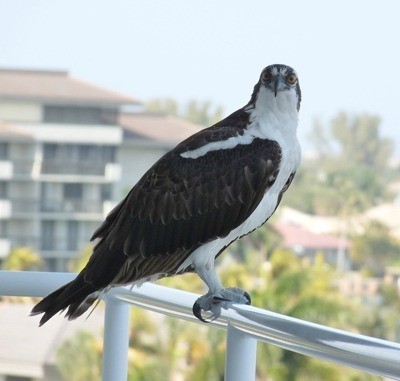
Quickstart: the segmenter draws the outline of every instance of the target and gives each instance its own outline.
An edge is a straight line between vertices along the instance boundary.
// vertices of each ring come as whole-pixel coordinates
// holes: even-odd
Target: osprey
[[[250,304],[250,297],[245,291],[235,287],[224,288],[217,277],[214,267],[214,260],[235,240],[246,235],[266,222],[274,212],[291,182],[300,163],[301,152],[296,134],[301,97],[301,93],[296,72],[289,66],[277,64],[266,67],[262,72],[249,101],[246,105],[216,124],[193,135],[182,142],[156,162],[135,185],[123,201],[112,210],[103,223],[94,233],[92,239],[97,241],[87,265],[74,280],[58,289],[39,302],[32,310],[32,315],[44,313],[39,323],[42,325],[58,312],[67,309],[66,316],[72,320],[84,313],[101,294],[113,286],[141,283],[145,281],[195,271],[210,289],[194,303],[193,314],[204,322],[203,312],[207,311],[208,318],[216,319],[220,314],[222,308],[228,308],[231,303]]]

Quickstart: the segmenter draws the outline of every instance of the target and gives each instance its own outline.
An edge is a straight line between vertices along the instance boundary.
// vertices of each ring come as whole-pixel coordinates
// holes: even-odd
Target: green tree
[[[101,379],[102,343],[101,339],[97,338],[93,335],[86,332],[80,332],[64,343],[59,349],[57,353],[57,366],[61,374],[65,380],[84,381],[97,381]]]
[[[214,107],[210,101],[206,101],[190,100],[181,108],[176,100],[169,98],[163,99],[155,99],[148,102],[145,106],[145,110],[155,112],[162,112],[170,115],[177,116],[203,126],[210,126],[222,119],[223,113],[222,107],[218,106]]]
[[[145,109],[146,111],[157,112],[161,112],[169,114],[169,115],[178,116],[179,112],[179,106],[177,101],[171,98],[165,98],[163,99],[155,99],[151,100],[145,104]]]
[[[212,109],[212,105],[210,101],[206,101],[200,102],[195,100],[191,100],[186,104],[184,112],[181,116],[188,120],[192,121],[194,123],[204,126],[210,126],[221,120],[223,112],[221,106]]]
[[[364,269],[375,275],[382,275],[385,266],[399,262],[400,258],[400,243],[395,239],[391,235],[388,227],[377,221],[370,221],[365,227],[364,233],[356,236],[352,239],[351,258],[354,264],[360,269]]]
[[[88,244],[81,253],[79,253],[77,257],[73,259],[70,260],[68,264],[68,270],[71,272],[79,272],[85,267],[88,262],[90,257],[92,254],[93,250],[93,246],[92,244]]]
[[[148,381],[146,380],[163,381],[168,380],[168,375],[171,370],[171,365],[168,361],[168,357],[165,350],[165,343],[161,338],[159,331],[159,326],[149,312],[136,307],[131,310],[130,334],[129,341],[128,377],[128,381]],[[166,334],[167,338],[170,335]]]
[[[331,126],[332,135],[340,145],[340,153],[345,162],[381,170],[387,167],[388,161],[393,151],[393,142],[386,138],[380,137],[380,117],[368,115],[367,114],[356,116],[352,118],[343,112],[337,115],[332,121]]]
[[[19,247],[13,249],[9,255],[5,258],[2,264],[2,268],[5,270],[26,271],[38,271],[44,269],[44,264],[43,259],[32,249],[28,247]]]
[[[324,126],[319,120],[315,122],[309,139],[314,145],[318,155],[318,160],[303,161],[291,188],[296,190],[285,195],[283,202],[305,212],[310,213],[341,216],[346,219],[349,215],[361,212],[389,197],[386,187],[389,178],[393,178],[393,174],[388,167],[388,161],[393,151],[393,145],[391,141],[381,136],[379,117],[364,115],[351,117],[344,113],[340,113],[331,122],[329,128]]]

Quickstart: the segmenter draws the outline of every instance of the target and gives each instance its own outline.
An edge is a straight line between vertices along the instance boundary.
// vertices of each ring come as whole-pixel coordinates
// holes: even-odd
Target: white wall
[[[0,101],[0,119],[5,121],[16,122],[40,122],[42,119],[42,109],[41,105],[33,102],[26,102]]]
[[[160,147],[152,146],[139,146],[127,144],[121,144],[119,151],[119,162],[121,166],[121,178],[117,185],[117,190],[116,195],[117,199],[122,199],[126,194],[137,182],[148,169],[163,155],[168,151]]]

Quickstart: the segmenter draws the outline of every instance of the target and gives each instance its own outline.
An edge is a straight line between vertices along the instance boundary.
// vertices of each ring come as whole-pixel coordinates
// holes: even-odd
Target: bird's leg
[[[206,284],[210,290],[206,294],[197,299],[193,306],[193,313],[198,319],[204,322],[210,322],[216,319],[220,316],[222,308],[227,309],[232,303],[243,304],[250,304],[251,300],[250,295],[245,291],[237,287],[223,288],[216,274],[214,267],[214,260],[210,260],[209,262],[196,265],[194,265],[196,272],[199,276]],[[210,312],[203,318],[203,312]]]

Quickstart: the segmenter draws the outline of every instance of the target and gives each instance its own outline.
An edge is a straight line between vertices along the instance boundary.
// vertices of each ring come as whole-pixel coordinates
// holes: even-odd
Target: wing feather
[[[126,255],[147,257],[171,254],[184,250],[189,251],[203,243],[225,236],[233,229],[240,225],[254,210],[266,192],[273,183],[271,179],[279,166],[281,152],[278,144],[274,141],[255,138],[250,145],[239,145],[232,149],[215,150],[195,159],[185,158],[180,155],[187,148],[188,144],[183,143],[160,159],[143,177],[127,196],[109,215],[104,223],[95,233],[93,238],[104,238],[111,247],[122,247]],[[212,130],[212,137],[205,131],[202,140],[209,142],[218,137]]]

